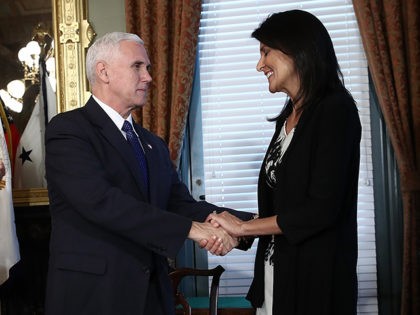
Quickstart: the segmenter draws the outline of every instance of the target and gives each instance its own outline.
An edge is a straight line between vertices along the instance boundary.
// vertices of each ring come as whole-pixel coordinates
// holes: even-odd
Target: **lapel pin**
[[[149,144],[146,145],[150,148],[148,149],[152,149],[152,146]]]

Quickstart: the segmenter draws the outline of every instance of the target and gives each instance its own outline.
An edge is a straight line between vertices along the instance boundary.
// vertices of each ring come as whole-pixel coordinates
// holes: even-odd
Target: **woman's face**
[[[289,95],[293,100],[299,90],[300,82],[293,60],[287,55],[278,49],[274,49],[261,43],[260,44],[260,58],[257,64],[257,71],[263,72],[267,78],[269,83],[269,91],[272,93],[279,92],[283,92]]]

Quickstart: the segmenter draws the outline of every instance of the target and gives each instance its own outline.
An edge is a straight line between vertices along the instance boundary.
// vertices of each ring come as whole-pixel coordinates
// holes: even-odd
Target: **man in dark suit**
[[[137,35],[116,32],[107,34],[93,43],[87,54],[86,69],[93,95],[84,107],[57,115],[49,124],[46,133],[46,167],[52,224],[46,305],[46,315],[116,314],[157,315],[174,313],[168,269],[167,257],[174,257],[188,237],[214,254],[223,255],[239,244],[236,239],[231,237],[223,230],[205,222],[207,216],[215,210],[222,211],[209,203],[195,201],[181,182],[170,159],[166,144],[159,138],[133,122],[131,111],[145,104],[146,95],[151,79],[149,72],[150,62],[142,41]],[[230,210],[233,214],[245,219],[250,219],[251,214]]]

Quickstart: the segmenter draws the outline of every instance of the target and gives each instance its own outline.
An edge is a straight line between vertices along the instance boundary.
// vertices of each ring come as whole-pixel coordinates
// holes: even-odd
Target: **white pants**
[[[264,302],[261,308],[257,308],[256,313],[256,315],[272,315],[273,303],[273,280],[274,276],[273,271],[273,265],[270,264],[268,259],[266,262],[265,260],[264,275],[265,286],[264,291]]]

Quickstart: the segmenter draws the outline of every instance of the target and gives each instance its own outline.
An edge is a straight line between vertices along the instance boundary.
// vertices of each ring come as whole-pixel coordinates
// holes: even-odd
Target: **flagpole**
[[[46,85],[47,75],[46,64],[44,59],[40,58],[39,66],[40,72],[41,85],[41,89],[40,93],[42,93],[43,104],[44,116],[45,117],[44,121],[45,127],[44,125],[45,128],[47,124],[51,117],[48,116],[48,108],[47,89]]]

